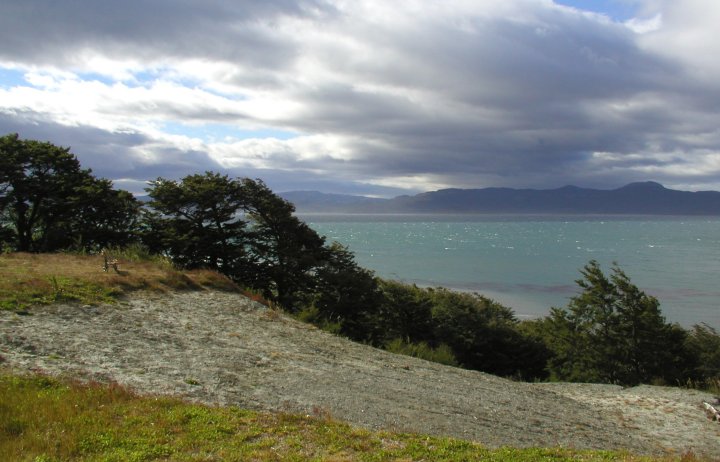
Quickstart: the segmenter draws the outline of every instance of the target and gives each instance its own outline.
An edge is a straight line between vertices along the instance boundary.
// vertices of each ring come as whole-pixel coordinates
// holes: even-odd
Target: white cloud
[[[659,11],[655,16],[662,16],[662,25],[651,32],[643,35],[640,44],[648,51],[662,55],[680,64],[695,77],[699,77],[705,81],[717,83],[720,76],[720,61],[714,58],[720,54],[720,42],[717,38],[717,27],[720,22],[720,2],[703,0],[654,0],[651,7]]]
[[[271,168],[307,170],[320,172],[324,165],[327,172],[332,162],[343,162],[352,158],[353,153],[345,144],[343,139],[338,137],[321,135],[300,136],[287,140],[283,140],[275,138],[253,138],[227,143],[217,143],[206,146],[211,157],[224,167],[229,169],[246,167],[267,169]]]
[[[630,29],[639,34],[642,34],[659,30],[662,26],[662,15],[659,13],[649,18],[633,18],[625,22],[625,25]]]
[[[0,20],[0,69],[24,70],[26,84],[0,87],[0,128],[41,133],[93,133],[88,142],[71,143],[87,150],[83,158],[118,159],[106,170],[128,181],[149,175],[219,167],[234,171],[297,172],[309,179],[338,178],[348,182],[415,189],[461,185],[556,186],[564,183],[641,181],[651,174],[683,184],[711,184],[697,175],[719,176],[711,152],[717,152],[720,98],[720,41],[715,40],[720,4],[699,0],[646,0],[636,18],[621,24],[607,17],[557,5],[549,0],[438,1],[322,0],[297,3],[283,0],[217,4],[189,0],[171,8],[129,0],[121,6],[86,0],[61,7],[51,2],[28,0],[42,13],[30,18],[12,4]],[[682,162],[667,161],[681,155]]]
[[[443,189],[456,186],[442,181],[432,175],[410,175],[406,176],[389,176],[376,178],[372,178],[361,181],[367,184],[411,190],[427,191]]]

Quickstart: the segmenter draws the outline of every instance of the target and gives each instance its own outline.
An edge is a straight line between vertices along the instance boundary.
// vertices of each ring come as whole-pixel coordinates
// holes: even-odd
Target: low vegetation
[[[231,407],[217,408],[185,403],[175,399],[137,396],[117,385],[83,384],[40,376],[19,376],[0,368],[0,460],[44,462],[72,460],[81,461],[187,461],[210,460],[237,461],[410,461],[414,460],[451,461],[485,460],[490,461],[600,461],[623,460],[630,461],[673,460],[637,457],[614,451],[580,451],[553,448],[517,449],[489,449],[467,441],[421,435],[359,429],[337,421],[319,408],[310,416],[253,412]],[[694,457],[687,455],[680,460],[693,461]]]
[[[222,290],[239,290],[235,284],[215,271],[203,270],[180,271],[164,259],[147,257],[131,250],[112,252],[119,260],[118,270],[103,271],[103,257],[99,255],[86,255],[66,253],[51,254],[11,253],[0,254],[0,308],[24,312],[32,305],[59,302],[75,302],[85,304],[112,303],[121,295],[136,290],[157,291],[197,289],[204,287]]]

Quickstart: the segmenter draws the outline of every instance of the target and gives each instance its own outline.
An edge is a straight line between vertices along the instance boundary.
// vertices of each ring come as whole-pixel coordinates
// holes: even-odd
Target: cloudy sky
[[[235,0],[4,0],[0,20],[0,134],[12,133],[70,147],[85,167],[133,192],[141,192],[146,179],[173,178],[207,170],[264,179],[275,191],[304,190],[385,196],[451,187],[476,188],[494,186],[552,188],[568,184],[609,189],[633,181],[655,180],[674,188],[691,190],[720,189],[720,10],[717,0]]]

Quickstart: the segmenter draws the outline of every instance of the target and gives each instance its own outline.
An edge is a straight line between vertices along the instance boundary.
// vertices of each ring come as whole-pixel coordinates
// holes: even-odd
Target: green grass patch
[[[389,432],[376,432],[355,428],[332,419],[325,413],[313,416],[259,413],[233,408],[218,408],[185,403],[176,399],[136,396],[120,386],[95,384],[83,385],[37,376],[19,376],[0,369],[0,460],[25,461],[216,461],[472,461],[565,461],[654,460],[647,458],[637,458],[618,452],[578,451],[563,449],[488,449],[474,443],[455,439]]]
[[[104,287],[99,284],[77,278],[59,276],[39,277],[32,275],[24,275],[15,273],[15,277],[9,276],[5,282],[4,287],[0,287],[0,309],[22,311],[33,305],[42,304],[49,304],[59,302],[75,302],[88,304],[111,303],[120,292],[116,287]]]

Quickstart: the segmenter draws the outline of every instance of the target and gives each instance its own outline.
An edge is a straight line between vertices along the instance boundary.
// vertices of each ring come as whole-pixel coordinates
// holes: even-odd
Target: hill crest
[[[432,213],[436,214],[451,213],[473,214],[494,213],[523,214],[624,214],[647,215],[720,215],[720,192],[714,191],[689,192],[669,189],[656,182],[648,181],[632,183],[616,189],[608,190],[592,189],[569,185],[554,189],[526,189],[498,188],[468,189],[450,188],[410,195],[399,196],[391,199],[381,199],[358,196],[322,193],[315,191],[295,191],[280,193],[282,197],[295,204],[298,212],[331,213]]]

